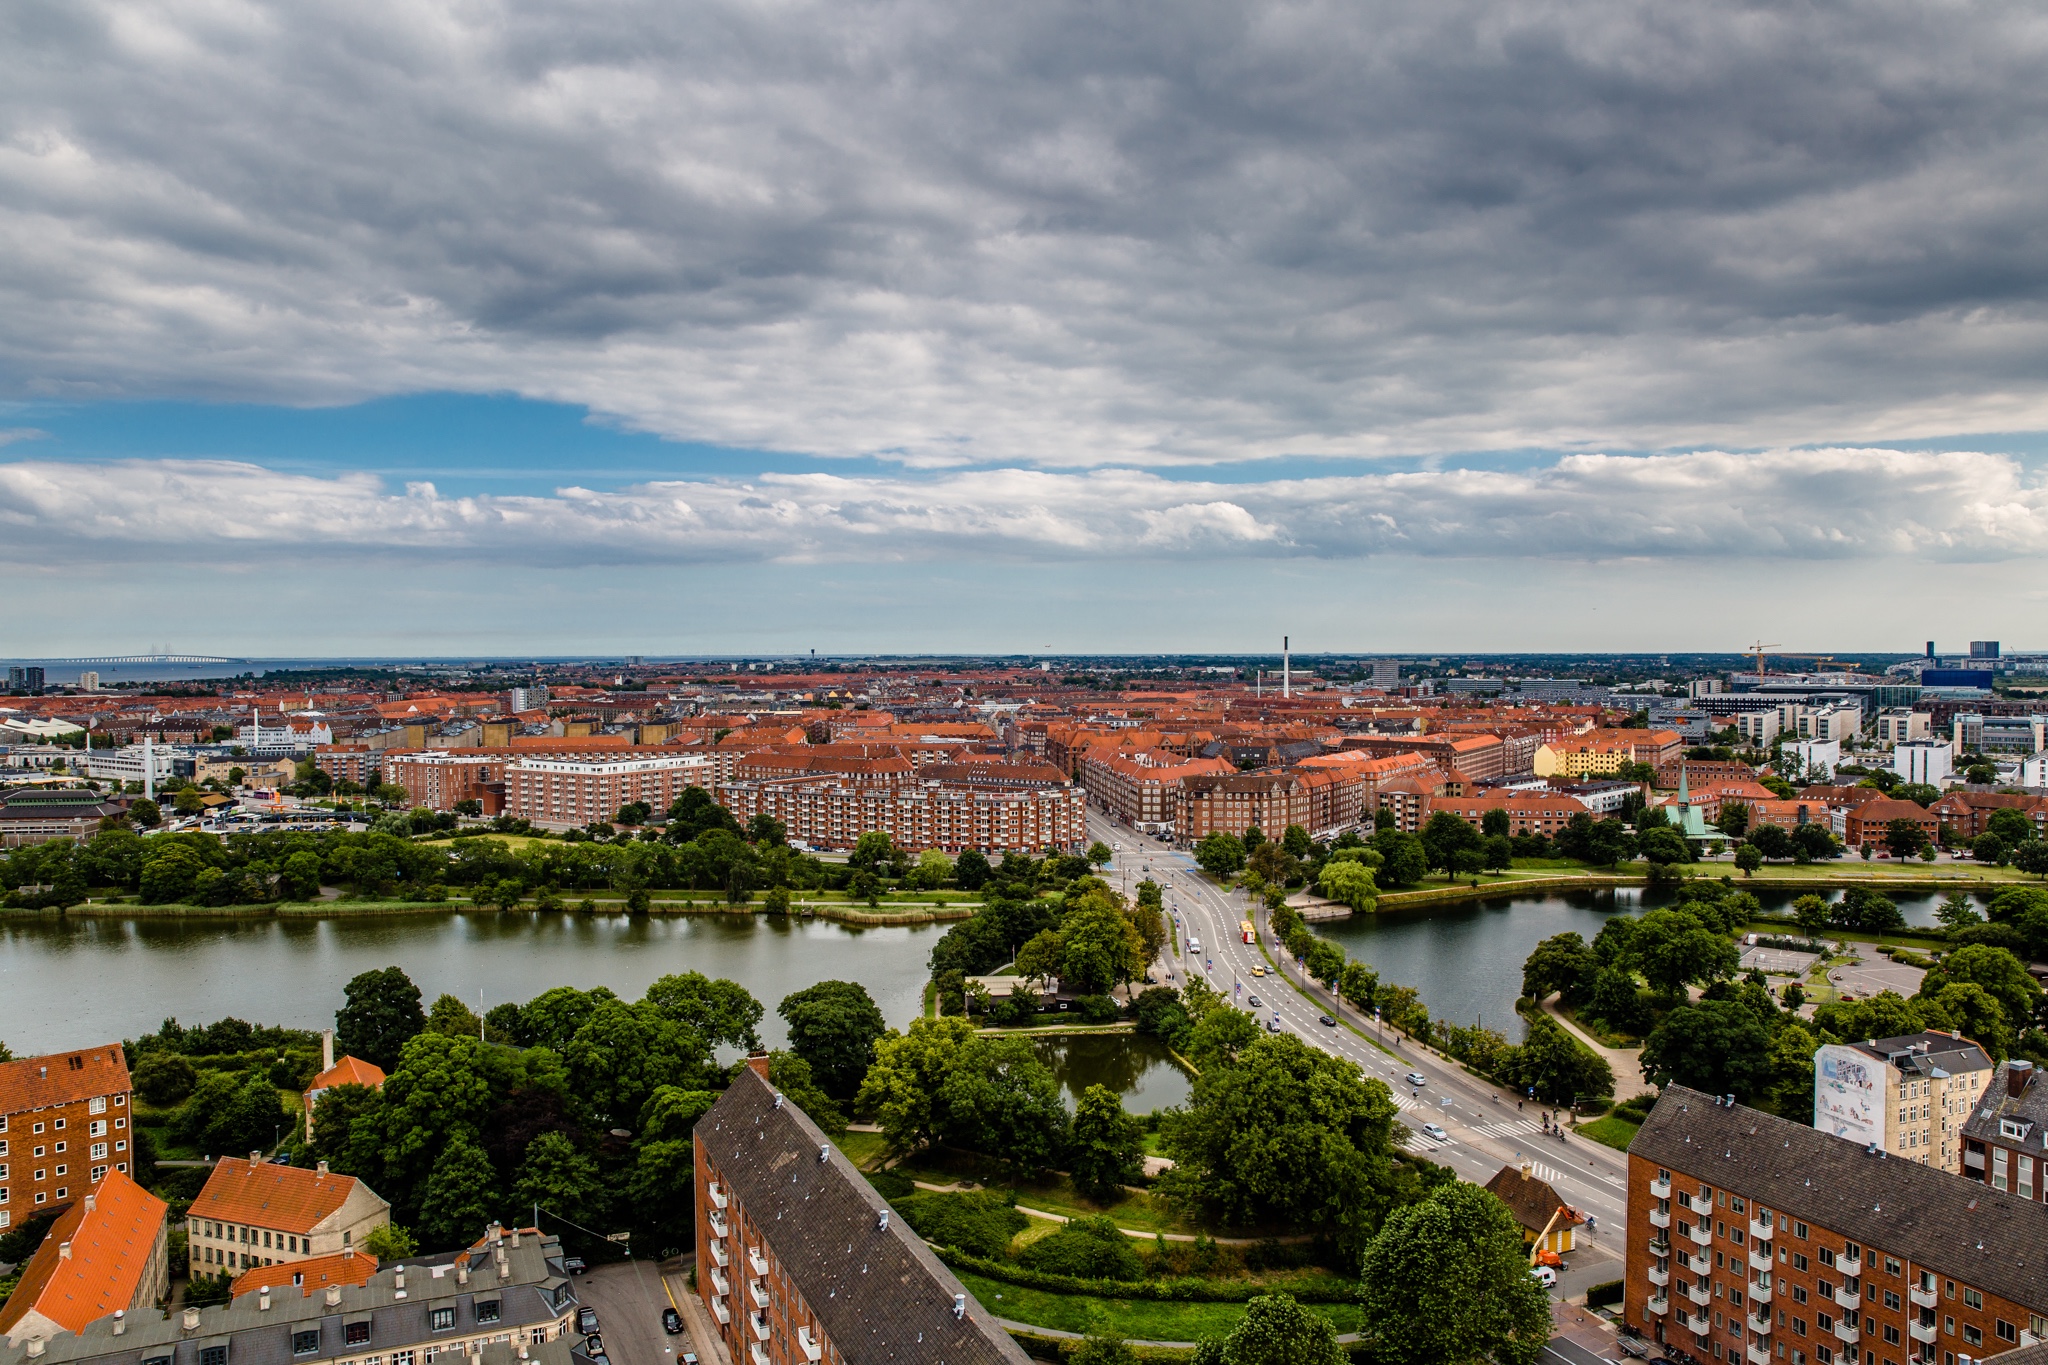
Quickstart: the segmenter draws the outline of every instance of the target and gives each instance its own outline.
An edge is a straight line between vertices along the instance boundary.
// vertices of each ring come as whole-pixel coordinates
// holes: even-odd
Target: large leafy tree
[[[1243,841],[1233,834],[1223,831],[1212,831],[1201,840],[1194,853],[1197,864],[1214,876],[1225,877],[1233,875],[1243,867],[1247,856]]]
[[[1567,932],[1541,941],[1524,962],[1522,993],[1525,997],[1539,1002],[1553,993],[1559,994],[1567,1003],[1582,1003],[1587,996],[1600,967],[1600,962],[1578,932]]]
[[[202,1074],[195,1088],[174,1119],[173,1128],[182,1141],[208,1154],[226,1157],[271,1148],[289,1120],[276,1089],[262,1072],[209,1071]]]
[[[1099,1202],[1109,1202],[1123,1185],[1139,1180],[1143,1172],[1142,1128],[1136,1119],[1124,1111],[1119,1096],[1103,1085],[1089,1085],[1079,1099],[1073,1119],[1068,1169],[1077,1188]]]
[[[754,1050],[761,1046],[757,1028],[765,1009],[744,987],[728,979],[711,979],[696,971],[663,976],[650,985],[643,999],[671,1021],[694,1033],[711,1045]]]
[[[788,1026],[791,1050],[808,1063],[818,1084],[829,1095],[841,1100],[853,1098],[874,1059],[876,1041],[887,1032],[887,1023],[866,988],[855,981],[824,981],[784,997],[777,1010]]]
[[[941,1084],[937,1099],[941,1112],[940,1140],[954,1147],[989,1154],[1021,1170],[1040,1171],[1052,1168],[1064,1153],[1068,1121],[1058,1082],[1025,1039],[975,1034],[960,1046]]]
[[[341,1051],[388,1071],[398,1064],[405,1043],[425,1028],[426,1017],[421,1004],[421,992],[399,966],[360,973],[346,985],[344,1006],[336,1013],[336,1042]]]
[[[540,1134],[527,1147],[515,1190],[518,1203],[527,1206],[537,1205],[580,1222],[593,1222],[599,1214],[603,1186],[597,1163],[579,1151],[566,1135],[553,1131]]]
[[[1377,882],[1372,868],[1353,858],[1333,859],[1321,869],[1318,880],[1322,894],[1328,898],[1346,905],[1359,913],[1373,908],[1377,898]]]
[[[2042,989],[2016,955],[2007,949],[1979,943],[1967,945],[1955,951],[1924,975],[1918,995],[1922,998],[1939,998],[1946,987],[1955,982],[1978,985],[1999,1004],[2009,1025],[2022,1029],[2031,1021],[2042,998]]]
[[[875,1059],[855,1100],[858,1111],[872,1113],[893,1150],[906,1153],[937,1139],[945,1116],[936,1096],[959,1050],[974,1033],[974,1026],[962,1017],[917,1018],[904,1035],[889,1035],[877,1043]]]
[[[462,1247],[477,1239],[494,1215],[500,1202],[496,1186],[496,1176],[487,1156],[471,1136],[461,1133],[436,1154],[425,1188],[418,1228],[423,1243],[429,1250],[447,1250]]]
[[[577,1095],[603,1127],[622,1126],[636,1116],[654,1090],[667,1084],[706,1089],[712,1062],[709,1041],[651,1004],[601,1003],[562,1052]]]
[[[1629,938],[1628,963],[1668,999],[1679,999],[1686,984],[1703,983],[1732,976],[1739,965],[1739,952],[1723,931],[1707,925],[1691,909],[1675,908],[1652,910],[1640,918]]]
[[[1193,1358],[1196,1365],[1342,1365],[1349,1359],[1330,1321],[1283,1292],[1255,1297],[1247,1303],[1245,1314],[1226,1338],[1206,1340],[1198,1345]]]
[[[1137,931],[1106,888],[1091,888],[1080,897],[1077,905],[1064,916],[1060,931],[1063,947],[1061,978],[1066,986],[1079,994],[1105,994],[1117,985],[1133,980],[1143,971],[1143,943]]]
[[[1166,1116],[1162,1144],[1177,1163],[1158,1182],[1166,1197],[1185,1208],[1198,1208],[1230,1224],[1275,1220],[1320,1232],[1354,1255],[1383,1212],[1391,1170],[1391,1129],[1397,1109],[1385,1084],[1365,1077],[1354,1063],[1310,1047],[1291,1034],[1261,1036],[1230,1060],[1206,1063],[1184,1110]]]
[[[1511,1212],[1497,1197],[1477,1186],[1460,1182],[1438,1186],[1427,1199],[1393,1212],[1363,1255],[1360,1298],[1377,1359],[1389,1365],[1460,1365],[1489,1358],[1503,1365],[1534,1365],[1545,1348],[1553,1324],[1548,1294],[1529,1272],[1524,1240]]]
[[[1552,1104],[1569,1104],[1581,1097],[1605,1097],[1613,1094],[1614,1078],[1609,1063],[1574,1040],[1557,1021],[1543,1015],[1531,1021],[1526,1038],[1517,1056],[1520,1082],[1540,1099]]]
[[[1640,1057],[1644,1076],[1660,1085],[1674,1082],[1714,1094],[1732,1094],[1745,1103],[1767,1088],[1773,1080],[1770,1049],[1772,1040],[1769,1027],[1738,1000],[1704,1000],[1673,1009],[1646,1040]]]

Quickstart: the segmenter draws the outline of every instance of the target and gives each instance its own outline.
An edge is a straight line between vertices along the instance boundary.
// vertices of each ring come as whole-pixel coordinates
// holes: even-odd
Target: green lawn
[[[870,1170],[886,1151],[886,1136],[877,1132],[858,1132],[850,1131],[840,1135],[836,1144],[840,1149],[857,1167]]]
[[[1618,1150],[1626,1150],[1638,1131],[1640,1126],[1616,1115],[1609,1115],[1578,1126],[1575,1131],[1580,1135]]]
[[[959,1273],[960,1280],[992,1314],[1029,1325],[1076,1332],[1113,1332],[1136,1340],[1191,1341],[1206,1336],[1228,1334],[1245,1312],[1243,1304],[1200,1304],[1146,1300],[1109,1299],[1051,1293],[991,1280],[971,1273]],[[1356,1332],[1360,1329],[1361,1310],[1352,1304],[1309,1306],[1330,1319],[1340,1333]]]
[[[1176,1216],[1165,1201],[1145,1192],[1129,1193],[1111,1204],[1097,1204],[1079,1193],[1066,1177],[1055,1175],[1043,1181],[1018,1181],[969,1153],[920,1153],[893,1169],[908,1177],[929,1184],[942,1185],[964,1180],[977,1180],[990,1189],[1014,1196],[1016,1204],[1071,1218],[1108,1214],[1120,1227],[1148,1233],[1157,1232],[1193,1234],[1204,1229]],[[1213,1235],[1258,1236],[1260,1231],[1244,1232],[1210,1227]]]

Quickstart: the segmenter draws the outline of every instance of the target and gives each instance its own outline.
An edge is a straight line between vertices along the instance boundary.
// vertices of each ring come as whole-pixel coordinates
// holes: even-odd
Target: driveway
[[[1856,962],[1828,969],[1828,979],[1841,994],[1864,999],[1889,989],[1909,998],[1918,992],[1926,969],[1898,964],[1874,955]]]
[[[673,1365],[683,1350],[694,1350],[688,1335],[670,1336],[661,1329],[661,1311],[670,1304],[657,1267],[636,1259],[592,1269],[589,1273],[575,1277],[575,1291],[580,1303],[596,1309],[607,1354],[615,1365]]]

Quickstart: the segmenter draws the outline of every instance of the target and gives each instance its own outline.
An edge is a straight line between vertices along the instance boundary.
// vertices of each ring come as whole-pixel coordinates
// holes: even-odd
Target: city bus
[[[1248,919],[1241,922],[1242,943],[1249,945],[1256,943],[1256,932],[1252,921]]]

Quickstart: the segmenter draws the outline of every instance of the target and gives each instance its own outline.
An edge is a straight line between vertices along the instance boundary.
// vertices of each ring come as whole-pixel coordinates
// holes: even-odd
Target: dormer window
[[[2009,1118],[2001,1118],[2000,1123],[2000,1135],[2006,1138],[2018,1140],[2024,1140],[2032,1127],[2030,1123]]]

